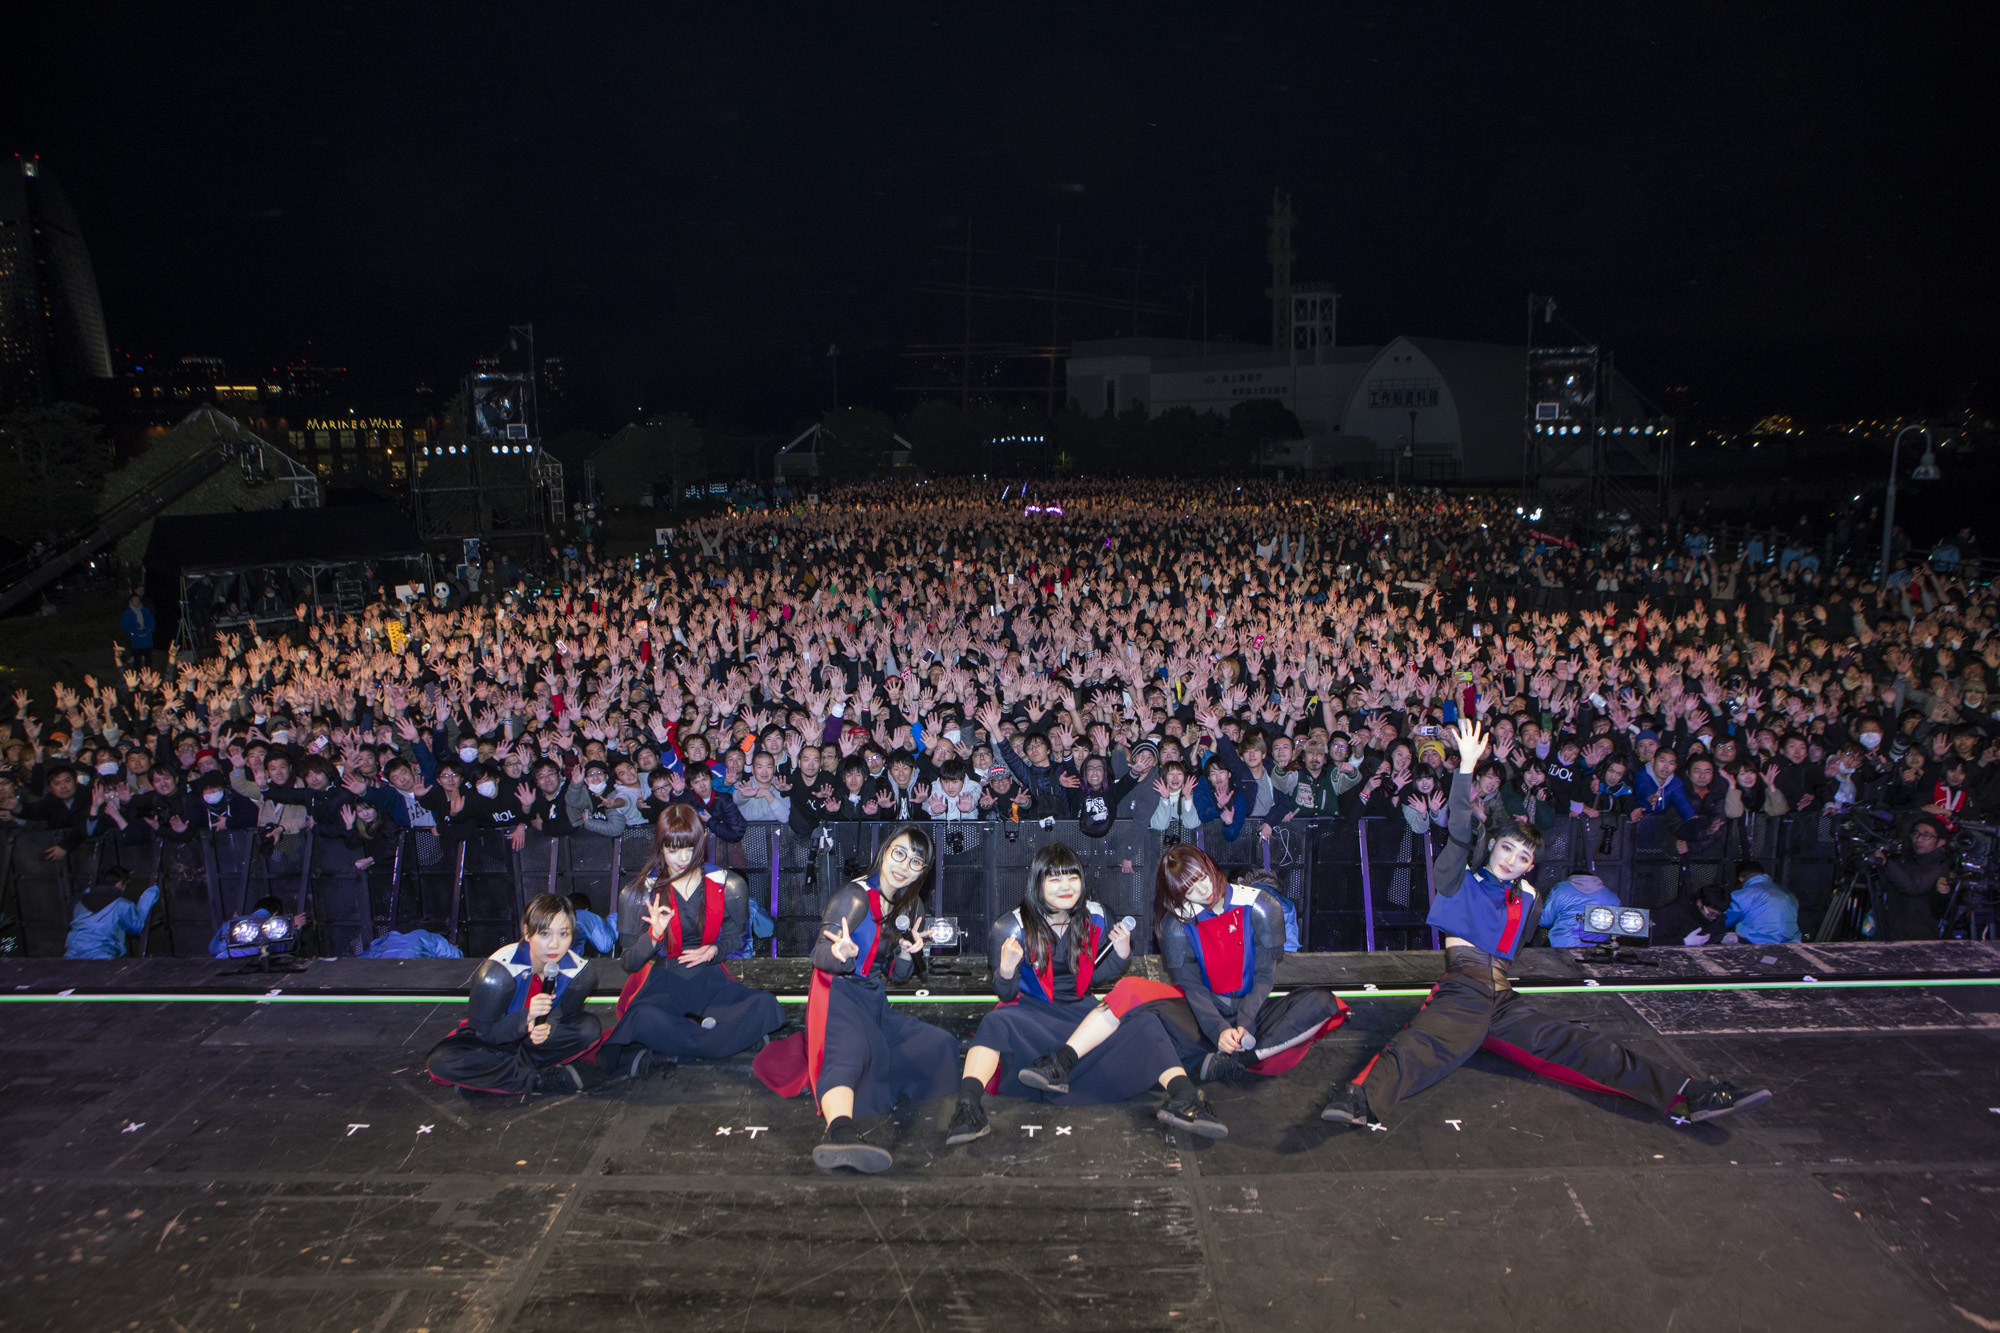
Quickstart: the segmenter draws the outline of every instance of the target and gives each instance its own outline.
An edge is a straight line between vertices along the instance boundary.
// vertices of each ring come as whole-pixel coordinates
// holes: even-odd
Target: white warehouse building
[[[1351,473],[1387,472],[1394,453],[1405,455],[1400,470],[1408,479],[1517,484],[1521,478],[1527,358],[1523,347],[1400,336],[1383,346],[1323,346],[1288,349],[1146,337],[1077,342],[1067,363],[1067,393],[1075,409],[1093,417],[1142,407],[1151,417],[1176,408],[1227,415],[1238,403],[1257,398],[1274,398],[1297,416],[1307,439],[1276,444],[1263,462],[1287,470],[1345,469]]]

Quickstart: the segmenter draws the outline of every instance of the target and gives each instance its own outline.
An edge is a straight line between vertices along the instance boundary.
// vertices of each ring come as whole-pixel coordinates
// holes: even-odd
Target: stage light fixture
[[[1650,912],[1644,909],[1629,907],[1613,907],[1598,905],[1586,909],[1583,923],[1586,930],[1592,933],[1644,939],[1650,938],[1651,930]]]
[[[264,916],[250,915],[233,918],[224,927],[225,956],[232,959],[260,959],[268,962],[273,955],[289,953],[296,949],[298,942],[297,930],[293,918],[286,913]]]

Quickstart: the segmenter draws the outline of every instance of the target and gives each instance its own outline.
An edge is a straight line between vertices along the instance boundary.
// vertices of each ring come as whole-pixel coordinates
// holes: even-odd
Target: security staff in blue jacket
[[[1596,875],[1578,874],[1557,884],[1549,891],[1539,922],[1549,933],[1549,946],[1559,948],[1581,948],[1604,944],[1611,937],[1607,934],[1584,931],[1583,916],[1593,906],[1619,907],[1619,899]]]
[[[1439,1082],[1482,1047],[1559,1081],[1640,1101],[1682,1121],[1703,1121],[1763,1104],[1771,1098],[1768,1090],[1746,1091],[1723,1082],[1696,1080],[1626,1048],[1586,1027],[1540,1014],[1513,993],[1506,971],[1533,929],[1536,892],[1524,878],[1533,867],[1540,837],[1525,823],[1496,833],[1484,868],[1468,869],[1474,831],[1471,804],[1472,776],[1490,741],[1484,729],[1468,718],[1456,728],[1460,770],[1453,783],[1449,815],[1450,842],[1434,863],[1435,895],[1427,923],[1445,935],[1446,971],[1412,1021],[1351,1080],[1336,1085],[1321,1118],[1358,1127],[1381,1122],[1403,1099]]]
[[[124,895],[125,871],[112,867],[102,872],[99,883],[86,890],[75,904],[66,943],[65,958],[115,959],[127,956],[127,936],[141,933],[161,893],[158,885],[149,886],[136,902]]]
[[[1753,944],[1799,943],[1802,938],[1798,920],[1798,904],[1796,898],[1768,874],[1760,862],[1745,859],[1737,864],[1738,886],[1731,896],[1723,923],[1723,930],[1735,932],[1740,941]]]

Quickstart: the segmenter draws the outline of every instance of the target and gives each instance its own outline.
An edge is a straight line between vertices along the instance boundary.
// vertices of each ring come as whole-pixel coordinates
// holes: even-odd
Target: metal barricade
[[[526,904],[522,891],[521,867],[509,833],[483,829],[466,838],[462,846],[455,917],[458,927],[457,941],[468,956],[484,955],[519,937]]]
[[[13,894],[23,935],[25,952],[31,956],[60,957],[64,953],[74,893],[69,862],[72,853],[55,860],[45,859],[48,850],[63,843],[64,833],[40,831],[20,833],[14,838],[11,849]]]

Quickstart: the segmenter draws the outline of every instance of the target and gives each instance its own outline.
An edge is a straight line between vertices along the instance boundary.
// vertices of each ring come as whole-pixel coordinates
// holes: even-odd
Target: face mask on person
[[[96,770],[99,775],[108,777],[117,773],[120,765],[115,761],[105,761],[96,764]]]
[[[476,746],[460,746],[457,751],[459,759],[463,762],[470,763],[475,761],[478,756],[478,750]]]
[[[210,806],[221,804],[224,799],[224,792],[219,789],[211,789],[203,793],[203,801]]]
[[[272,734],[271,740],[276,744],[283,745],[288,744],[291,738],[291,733],[287,730],[280,729]]]
[[[593,778],[586,781],[587,789],[594,794],[600,794],[606,789],[607,784],[603,779]]]
[[[482,797],[491,798],[497,795],[497,783],[491,780],[485,780],[476,784],[476,790]]]
[[[1879,748],[1883,737],[1878,731],[1860,734],[1857,739],[1859,744],[1865,749],[1872,750]]]

